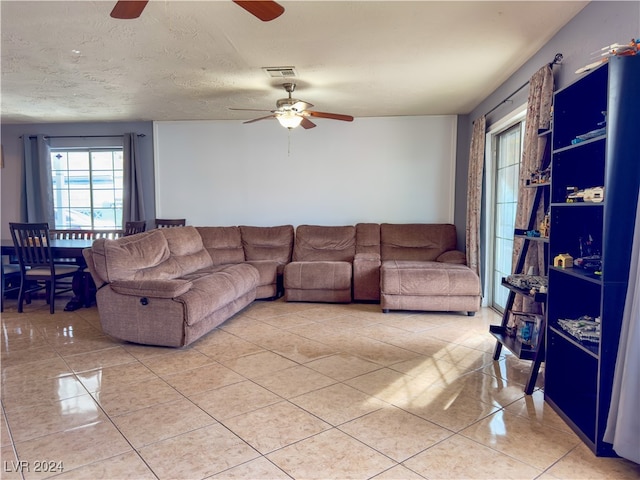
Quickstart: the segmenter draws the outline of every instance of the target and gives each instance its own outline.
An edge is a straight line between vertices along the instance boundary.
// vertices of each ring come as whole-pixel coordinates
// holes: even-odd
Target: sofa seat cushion
[[[315,261],[311,262],[293,262],[286,265],[284,273],[284,289],[337,290],[351,289],[352,273],[352,266],[350,262],[334,261]]]
[[[248,264],[236,264],[232,265],[214,266],[187,276],[184,280],[190,280],[192,284],[191,288],[185,293],[174,299],[184,304],[186,324],[194,325],[208,315],[232,302],[243,295],[257,288],[259,277],[258,271],[252,266]]]
[[[467,295],[476,296],[480,295],[480,282],[478,277],[471,269],[464,265],[443,263],[432,261],[398,260],[388,260],[382,262],[381,271],[381,292],[388,295],[439,295],[450,296]]]
[[[277,281],[277,277],[279,269],[281,265],[278,261],[272,260],[255,260],[245,262],[256,268],[259,274],[259,285],[266,285],[275,284]],[[284,268],[283,264],[281,268]]]

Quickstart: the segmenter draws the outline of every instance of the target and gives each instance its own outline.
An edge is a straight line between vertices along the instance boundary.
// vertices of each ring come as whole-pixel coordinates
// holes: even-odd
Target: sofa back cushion
[[[294,229],[292,225],[284,225],[282,226],[267,227],[245,226],[239,226],[240,229],[245,258],[248,261],[271,260],[277,261],[278,263],[285,264],[291,261],[294,237]]]
[[[345,261],[352,262],[355,254],[355,226],[329,226],[301,225],[296,228],[295,245],[293,255],[293,261]]]
[[[167,279],[177,278],[192,272],[211,265],[211,261],[207,253],[204,249],[199,235],[193,226],[173,229],[161,230],[153,230],[144,233],[113,239],[98,239],[93,242],[92,249],[94,266],[97,274],[107,282],[122,280]]]
[[[196,227],[201,236],[204,247],[208,252],[214,265],[241,263],[245,261],[245,256],[242,244],[241,233],[239,227],[235,226],[215,226],[213,227]]]
[[[455,226],[451,224],[381,224],[380,228],[381,248],[381,260],[408,260],[433,261],[444,252],[456,249],[456,233]]]
[[[95,269],[100,278],[107,282],[122,280],[130,280],[134,278],[136,272],[154,267],[166,261],[170,256],[168,244],[164,236],[159,231],[150,231],[145,233],[113,239],[96,239],[92,245],[92,255]]]
[[[195,227],[191,226],[167,228],[159,229],[166,238],[171,256],[169,264],[164,267],[169,271],[174,271],[178,272],[180,277],[212,265],[211,259],[204,247],[201,236]]]

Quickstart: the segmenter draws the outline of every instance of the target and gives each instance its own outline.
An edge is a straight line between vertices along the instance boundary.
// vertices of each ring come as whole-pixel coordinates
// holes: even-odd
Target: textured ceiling
[[[288,80],[270,78],[260,67],[294,66],[298,75],[295,97],[316,105],[313,110],[349,114],[355,117],[468,113],[499,86],[589,2],[572,1],[514,2],[458,1],[280,1],[286,12],[274,21],[263,23],[229,0],[189,1],[151,0],[138,20],[117,20],[108,16],[116,1],[1,1],[1,90],[2,123],[157,120],[249,119],[261,113],[230,111],[228,107],[274,109],[276,100],[287,95],[280,85]]]

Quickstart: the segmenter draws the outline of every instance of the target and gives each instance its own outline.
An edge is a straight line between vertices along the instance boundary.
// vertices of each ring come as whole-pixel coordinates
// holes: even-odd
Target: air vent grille
[[[263,69],[269,77],[274,78],[293,78],[297,76],[297,74],[294,67],[288,66],[286,67],[263,67]]]

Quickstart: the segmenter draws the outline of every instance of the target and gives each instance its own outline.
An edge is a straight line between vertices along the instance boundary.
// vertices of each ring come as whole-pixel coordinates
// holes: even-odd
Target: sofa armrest
[[[191,288],[192,284],[191,280],[173,279],[160,279],[156,280],[131,280],[113,281],[110,285],[113,291],[120,294],[144,297],[161,298],[175,298],[187,292]]]
[[[357,253],[354,258],[353,265],[353,296],[354,300],[365,301],[375,301],[380,299],[380,274],[381,258],[379,253]]]
[[[436,258],[436,261],[444,263],[458,264],[465,265],[467,264],[466,258],[466,254],[458,250],[450,250],[443,253]]]

